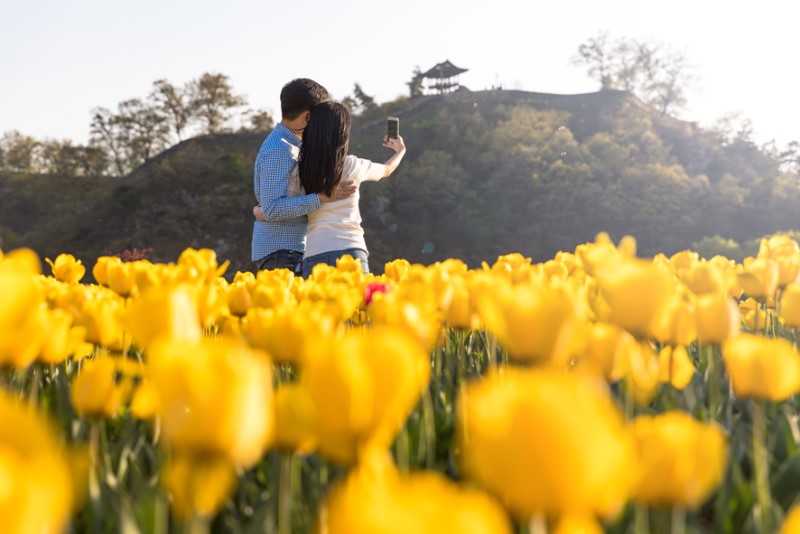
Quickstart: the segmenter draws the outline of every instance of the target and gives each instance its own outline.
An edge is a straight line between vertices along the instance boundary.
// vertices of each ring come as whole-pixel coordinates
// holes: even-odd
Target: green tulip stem
[[[279,476],[278,507],[278,530],[279,534],[291,534],[292,530],[292,466],[294,455],[290,453],[281,453],[280,459]]]
[[[753,414],[752,426],[753,442],[753,453],[755,488],[757,505],[754,509],[754,519],[759,526],[761,534],[768,534],[772,532],[771,525],[770,505],[771,501],[769,482],[769,466],[768,453],[766,445],[766,409],[765,402],[760,400],[752,400]]]
[[[410,467],[409,461],[410,455],[410,450],[408,430],[407,425],[402,428],[402,429],[397,439],[397,445],[396,449],[397,453],[397,463],[399,470],[403,473],[408,474]]]
[[[709,407],[709,421],[716,421],[720,403],[720,396],[722,384],[720,379],[721,369],[718,361],[716,352],[712,346],[703,346],[702,349],[706,355],[707,365],[707,376],[708,392],[707,392]]]
[[[99,420],[93,420],[91,423],[89,441],[89,449],[90,463],[88,487],[91,504],[93,525],[94,531],[100,531],[102,511],[101,502],[101,491],[99,473],[99,464],[98,459],[100,444],[100,435],[101,429]]]
[[[488,332],[488,330],[486,331],[487,345],[487,354],[488,370],[493,371],[496,366],[496,359],[497,341],[494,335]]]
[[[208,519],[200,516],[195,513],[193,513],[191,518],[188,520],[184,526],[184,530],[185,534],[207,534],[210,532],[209,523]]]
[[[634,528],[633,530],[634,534],[650,534],[649,508],[643,504],[636,504],[634,507]]]
[[[465,382],[466,370],[466,331],[462,329],[458,329],[456,332],[457,339],[456,340],[456,345],[457,363],[458,367],[457,372],[457,385],[456,390]]]
[[[686,534],[686,509],[682,506],[674,506],[672,509],[670,525],[670,534]]]
[[[37,406],[38,402],[38,396],[40,384],[40,366],[36,363],[32,364],[32,369],[31,386],[29,392],[29,406],[31,410],[35,410]]]
[[[425,386],[422,397],[422,406],[423,426],[425,430],[425,464],[426,468],[431,469],[434,467],[436,454],[436,441],[435,412],[430,392],[430,388]]]

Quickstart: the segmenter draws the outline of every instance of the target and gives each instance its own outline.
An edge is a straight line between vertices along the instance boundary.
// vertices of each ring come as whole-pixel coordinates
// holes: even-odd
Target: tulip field
[[[0,254],[0,532],[251,533],[385,534],[800,533],[800,245],[787,234],[762,239],[757,255],[739,263],[720,256],[704,260],[689,249],[671,256],[637,257],[635,240],[627,236],[617,244],[604,235],[538,265],[515,253],[473,270],[456,258],[425,267],[399,259],[386,264],[383,275],[363,274],[360,263],[346,256],[334,267],[319,264],[307,280],[284,270],[229,274],[211,249],[186,249],[174,264],[104,257],[87,267],[67,253],[45,261],[26,248]]]

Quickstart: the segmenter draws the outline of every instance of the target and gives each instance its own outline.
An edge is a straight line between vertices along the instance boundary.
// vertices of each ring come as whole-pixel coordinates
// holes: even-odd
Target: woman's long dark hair
[[[312,111],[308,124],[304,131],[298,161],[298,169],[300,182],[307,194],[322,193],[330,196],[341,179],[345,160],[349,147],[349,137],[351,121],[349,111],[344,105],[329,101],[317,105]]]

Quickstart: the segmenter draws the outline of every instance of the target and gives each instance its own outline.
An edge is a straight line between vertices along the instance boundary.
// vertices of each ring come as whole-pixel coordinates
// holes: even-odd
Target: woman
[[[322,193],[330,196],[340,182],[351,182],[358,187],[363,181],[377,181],[392,174],[402,159],[406,150],[402,137],[394,138],[384,137],[383,146],[392,149],[395,153],[383,164],[378,163],[348,155],[350,127],[351,123],[349,111],[344,105],[334,102],[326,102],[316,106],[313,110],[304,133],[298,160],[297,173],[291,180],[287,189],[287,195]],[[302,274],[304,278],[308,277],[317,263],[335,265],[338,258],[348,255],[360,260],[365,273],[369,272],[367,251],[359,208],[359,190],[352,196],[342,200],[321,204],[320,208],[309,213],[306,248],[302,264]]]

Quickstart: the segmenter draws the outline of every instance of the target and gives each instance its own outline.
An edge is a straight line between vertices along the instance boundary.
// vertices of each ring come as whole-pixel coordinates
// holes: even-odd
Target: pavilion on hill
[[[427,89],[429,93],[438,94],[444,94],[451,93],[457,90],[461,87],[458,80],[460,74],[468,71],[468,69],[463,69],[454,65],[448,60],[436,65],[421,75],[426,82]]]

